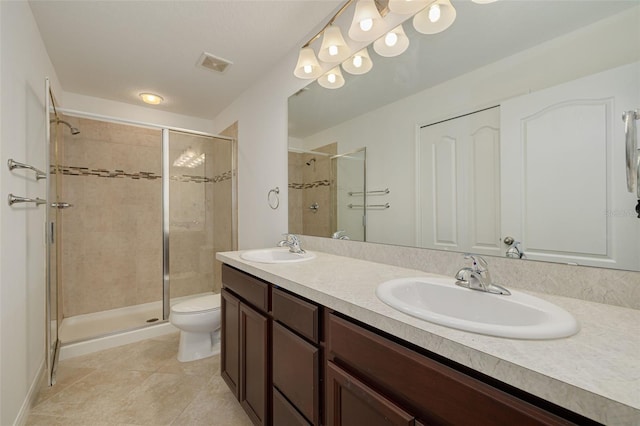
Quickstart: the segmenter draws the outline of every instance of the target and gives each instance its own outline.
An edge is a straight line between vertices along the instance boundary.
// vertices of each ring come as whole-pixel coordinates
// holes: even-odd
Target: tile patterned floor
[[[62,361],[58,365],[56,386],[40,388],[37,400],[27,419],[27,426],[55,426],[59,425],[82,426],[169,425],[173,426],[202,425],[216,425],[235,426],[251,425],[250,421],[220,376],[220,355],[201,360],[185,363],[178,362],[176,358],[179,333],[164,336]]]

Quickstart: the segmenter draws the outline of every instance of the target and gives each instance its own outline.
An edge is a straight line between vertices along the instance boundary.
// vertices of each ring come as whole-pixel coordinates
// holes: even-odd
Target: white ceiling
[[[30,0],[31,7],[49,55],[64,91],[140,105],[139,93],[145,91],[161,94],[166,101],[157,109],[197,117],[212,119],[291,51],[305,42],[309,33],[327,20],[343,2],[335,0],[273,0],[143,1],[86,1]],[[224,74],[218,74],[195,65],[204,51],[233,62]]]

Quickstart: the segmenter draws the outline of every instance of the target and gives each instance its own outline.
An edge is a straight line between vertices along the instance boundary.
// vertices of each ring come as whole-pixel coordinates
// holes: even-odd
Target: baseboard
[[[45,385],[46,381],[46,372],[47,372],[45,359],[43,359],[38,370],[38,372],[35,377],[24,400],[19,412],[14,422],[14,426],[25,426],[30,410],[35,404],[38,394],[38,392],[41,386]]]

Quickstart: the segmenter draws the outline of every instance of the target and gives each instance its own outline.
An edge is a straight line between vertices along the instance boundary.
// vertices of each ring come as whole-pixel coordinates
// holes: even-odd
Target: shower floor
[[[62,345],[63,344],[80,341],[124,331],[131,330],[162,322],[163,309],[161,300],[144,304],[64,318],[59,329],[58,337]],[[171,305],[187,299],[204,295],[210,293],[204,293],[171,299]]]

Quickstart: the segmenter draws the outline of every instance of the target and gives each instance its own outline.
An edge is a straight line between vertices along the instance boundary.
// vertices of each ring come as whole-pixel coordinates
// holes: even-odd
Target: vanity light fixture
[[[322,70],[316,57],[315,53],[312,48],[307,46],[308,47],[303,47],[300,51],[298,61],[294,73],[295,76],[302,79],[314,79],[318,78],[322,74]]]
[[[435,34],[443,31],[454,23],[456,16],[456,10],[451,4],[450,0],[436,0],[432,4],[415,15],[413,19],[414,28],[419,32],[423,34]]]
[[[350,58],[342,64],[342,68],[347,72],[354,75],[361,75],[366,73],[372,69],[373,64],[370,58],[367,47],[361,50],[356,53]]]
[[[425,8],[428,4],[430,0],[388,0],[388,7],[391,12],[398,14],[412,14],[416,13]]]
[[[416,30],[423,34],[435,34],[446,30],[456,20],[456,11],[449,0],[347,0],[344,4],[318,33],[302,46],[294,72],[295,76],[302,79],[317,79],[321,86],[332,89],[342,87],[345,83],[339,67],[334,64],[342,62],[342,69],[351,74],[358,75],[368,72],[373,65],[366,47],[353,55],[339,27],[333,25],[336,20],[351,4],[355,2],[354,14],[348,33],[351,40],[358,42],[370,42],[377,38],[373,43],[373,48],[380,56],[391,57],[399,55],[407,49],[410,42],[401,24],[380,38],[381,29],[386,25],[383,19],[389,12],[400,15],[413,15],[413,24]],[[311,44],[322,36],[324,36],[317,56]],[[498,0],[471,0],[481,4],[490,3]],[[323,69],[332,68],[323,75]]]
[[[374,42],[373,47],[376,52],[381,56],[386,57],[393,57],[401,54],[409,47],[409,39],[405,33],[402,25],[399,26],[390,31],[385,35]]]
[[[335,62],[341,62],[348,58],[351,54],[351,52],[344,39],[341,32],[340,27],[331,25],[325,30],[320,50],[318,54],[318,58],[323,61],[328,63]]]
[[[382,25],[382,17],[376,5],[374,0],[358,0],[355,7],[354,17],[347,35],[353,40],[364,42],[371,41],[376,37],[378,28]]]
[[[294,70],[294,75],[299,78],[304,79],[316,79],[321,76],[323,71],[320,65],[313,49],[309,46],[330,28],[331,28],[335,20],[343,13],[353,0],[348,0],[320,31],[306,43],[301,48],[296,66]],[[334,35],[328,42],[341,43],[337,38],[338,33],[345,49],[348,49],[340,31],[337,26],[338,32],[333,31]],[[332,45],[337,47],[337,53],[338,55],[342,54],[340,47],[336,44],[328,44],[326,52],[329,57],[336,56],[332,54],[336,49],[331,47]],[[332,60],[329,62],[339,62],[350,55],[347,52],[343,59],[339,60]]]
[[[320,85],[325,88],[330,89],[337,89],[343,86],[345,83],[344,76],[343,78],[339,65],[329,71],[317,80]]]
[[[144,102],[148,104],[155,105],[157,105],[163,102],[164,100],[161,96],[151,93],[140,93],[139,96],[142,100]]]

